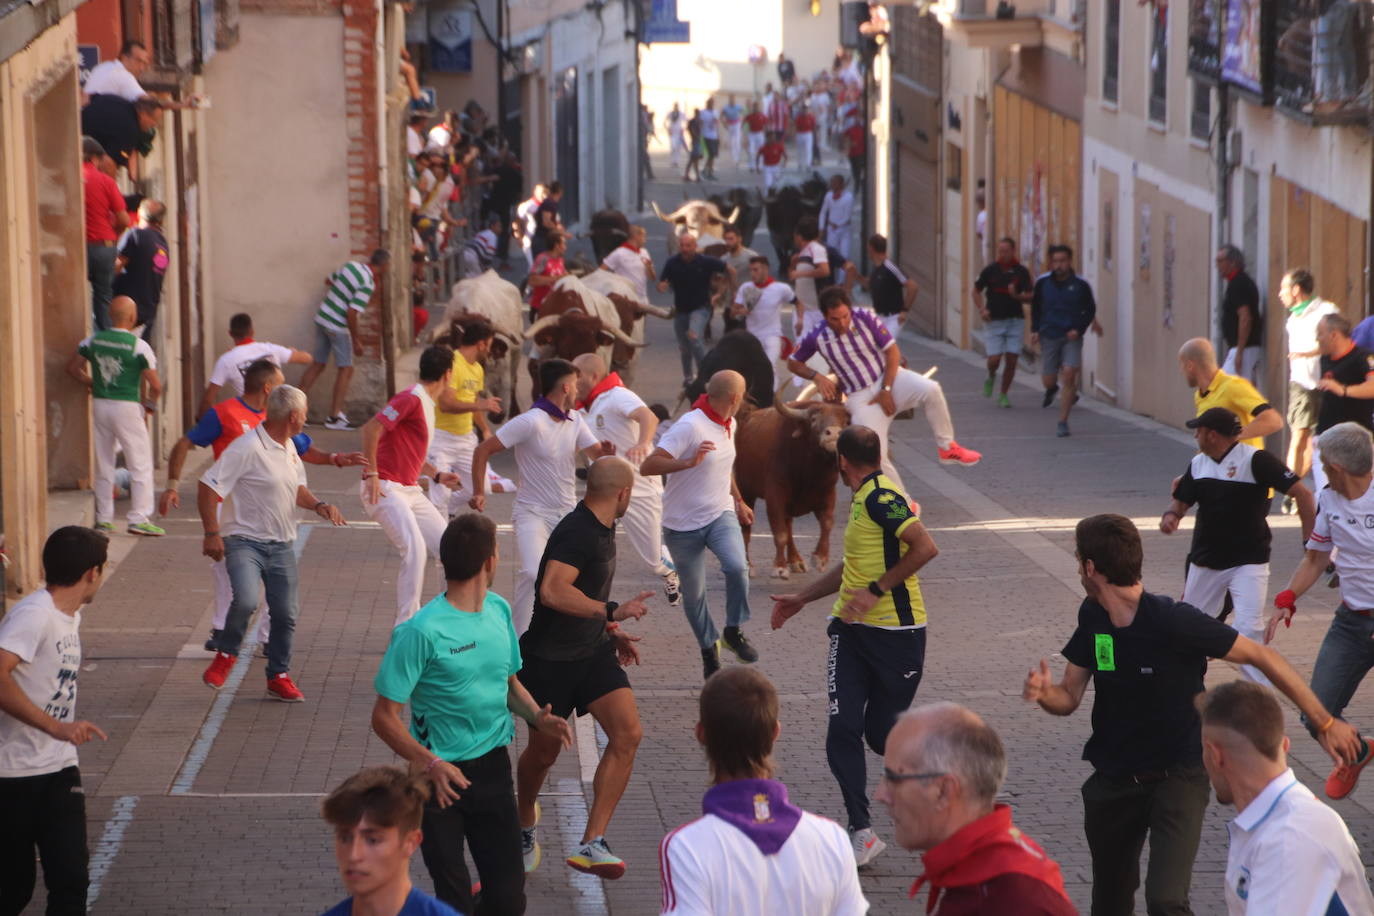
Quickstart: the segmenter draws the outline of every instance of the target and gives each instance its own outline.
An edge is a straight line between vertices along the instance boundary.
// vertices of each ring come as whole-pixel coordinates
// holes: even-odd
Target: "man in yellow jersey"
[[[773,628],[778,629],[808,603],[838,592],[827,631],[830,639],[827,676],[829,720],[826,744],[827,760],[843,794],[857,866],[866,866],[886,846],[872,831],[866,787],[865,740],[874,753],[883,755],[887,736],[899,715],[911,705],[924,669],[926,613],[916,573],[939,553],[927,530],[911,510],[907,496],[881,472],[881,438],[872,428],[851,425],[840,435],[837,446],[840,474],[854,493],[844,539],[844,559],[799,593],[774,596]]]
[[[1284,426],[1283,415],[1244,378],[1229,375],[1218,368],[1215,351],[1212,344],[1204,338],[1194,338],[1186,341],[1179,352],[1180,368],[1189,386],[1195,389],[1195,404],[1197,417],[1212,407],[1224,407],[1235,414],[1242,427],[1239,436],[1241,442],[1256,448],[1264,448],[1263,437],[1280,432]]]
[[[485,384],[483,362],[490,350],[494,339],[494,327],[483,318],[464,323],[453,335],[454,356],[450,384],[452,395],[438,399],[433,436],[427,459],[440,471],[459,474],[464,496],[432,480],[429,489],[430,500],[445,518],[466,509],[461,505],[474,491],[472,480],[472,460],[478,441],[474,426],[478,425],[485,429],[485,412],[501,409],[499,399],[480,397]]]

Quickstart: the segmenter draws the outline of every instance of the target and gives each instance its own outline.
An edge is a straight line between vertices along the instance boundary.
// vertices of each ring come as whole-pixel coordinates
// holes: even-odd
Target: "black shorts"
[[[525,658],[518,679],[527,689],[538,706],[551,705],[553,714],[565,719],[575,711],[579,716],[587,713],[590,704],[616,690],[630,687],[627,674],[617,659],[612,641],[608,640],[599,646],[590,657],[569,661],[556,661],[530,657]]]

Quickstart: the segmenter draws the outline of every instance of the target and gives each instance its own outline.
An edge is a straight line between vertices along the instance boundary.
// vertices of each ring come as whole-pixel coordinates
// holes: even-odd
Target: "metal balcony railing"
[[[1374,4],[1349,0],[1276,0],[1276,43],[1274,57],[1274,98],[1277,105],[1323,124],[1352,124],[1369,122],[1371,114],[1371,40],[1374,36]]]

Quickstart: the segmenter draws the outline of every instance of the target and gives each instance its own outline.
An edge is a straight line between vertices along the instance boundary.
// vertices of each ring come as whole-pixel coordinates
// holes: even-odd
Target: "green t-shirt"
[[[458,611],[440,594],[394,630],[374,683],[377,693],[393,702],[411,704],[410,733],[419,743],[449,762],[471,760],[512,741],[515,729],[507,705],[508,678],[522,669],[522,659],[507,600],[489,591],[479,613]]]
[[[92,390],[95,398],[138,402],[140,398],[140,384],[142,371],[156,368],[156,357],[149,344],[131,331],[122,329],[111,329],[98,332],[82,341],[78,349],[79,354],[91,362]]]

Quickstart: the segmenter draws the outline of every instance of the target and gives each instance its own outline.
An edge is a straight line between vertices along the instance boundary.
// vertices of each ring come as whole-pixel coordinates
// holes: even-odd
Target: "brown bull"
[[[538,366],[543,359],[554,357],[570,360],[586,353],[603,351],[603,357],[609,364],[611,347],[632,349],[644,346],[634,341],[622,328],[621,307],[613,303],[601,302],[599,307],[591,292],[573,278],[563,278],[540,304],[540,318],[525,331],[525,338],[534,342],[539,356],[528,361],[535,398],[539,397]]]
[[[816,550],[811,557],[813,568],[822,569],[828,564],[838,477],[836,447],[840,433],[849,423],[849,414],[842,404],[808,401],[815,386],[808,386],[799,401],[788,403],[777,397],[772,408],[755,410],[741,418],[736,441],[735,475],[742,499],[752,509],[757,498],[763,497],[775,547],[773,578],[788,578],[791,572],[807,572],[807,566],[793,540],[792,519],[813,512],[820,528]],[[742,526],[747,555],[752,527]]]

